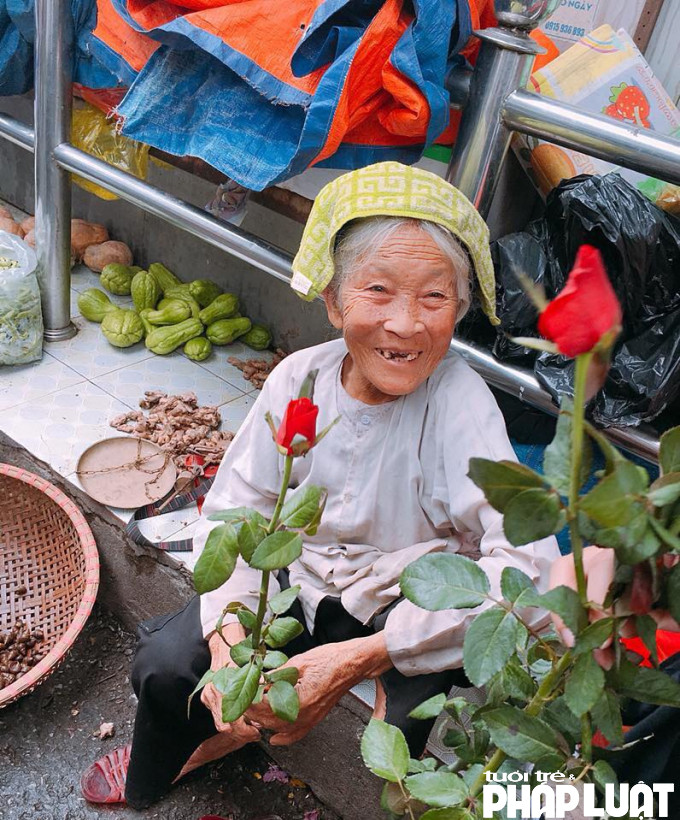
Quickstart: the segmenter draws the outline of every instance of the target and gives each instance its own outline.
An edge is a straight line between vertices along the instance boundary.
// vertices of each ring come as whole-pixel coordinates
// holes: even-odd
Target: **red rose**
[[[282,421],[276,434],[276,443],[281,451],[289,455],[298,455],[307,450],[313,445],[316,437],[316,422],[319,409],[308,397],[302,397],[289,402]],[[293,441],[297,435],[301,440]]]
[[[599,250],[584,244],[579,250],[573,267],[563,290],[548,304],[539,317],[538,328],[541,335],[555,343],[560,352],[570,358],[591,351],[606,334],[611,333],[613,340],[620,330],[622,319],[621,307],[607,275]]]

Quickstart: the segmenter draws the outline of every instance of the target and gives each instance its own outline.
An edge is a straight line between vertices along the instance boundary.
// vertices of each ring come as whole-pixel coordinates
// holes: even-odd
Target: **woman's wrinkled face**
[[[351,396],[369,404],[383,403],[416,390],[433,372],[448,350],[455,326],[458,304],[455,272],[451,261],[430,237],[416,226],[404,226],[394,233],[387,242],[357,266],[342,285],[337,299],[328,292],[324,293],[329,319],[336,328],[341,329],[349,352],[343,366],[342,384]]]

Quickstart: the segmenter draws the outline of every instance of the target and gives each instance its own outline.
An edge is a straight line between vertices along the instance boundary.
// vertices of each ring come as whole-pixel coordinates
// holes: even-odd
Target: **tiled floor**
[[[151,353],[141,344],[128,349],[116,349],[105,340],[99,326],[84,319],[78,312],[77,295],[89,287],[99,287],[99,276],[82,265],[73,269],[71,285],[71,317],[79,332],[68,341],[46,344],[42,360],[28,365],[0,368],[0,429],[74,484],[80,486],[75,470],[80,455],[93,443],[112,436],[123,435],[109,426],[109,421],[119,414],[135,408],[146,390],[162,390],[168,393],[194,392],[202,405],[218,405],[222,416],[222,428],[236,432],[255,400],[257,393],[237,368],[227,362],[228,356],[253,357],[253,352],[240,343],[214,349],[212,356],[202,364],[190,361],[180,352],[161,357]],[[141,522],[140,529],[151,540],[160,540],[188,537],[198,517],[197,508],[193,507]],[[193,567],[192,553],[171,554]],[[111,509],[125,522],[130,518],[132,510]],[[130,298],[111,296],[111,300],[122,306],[132,303]]]

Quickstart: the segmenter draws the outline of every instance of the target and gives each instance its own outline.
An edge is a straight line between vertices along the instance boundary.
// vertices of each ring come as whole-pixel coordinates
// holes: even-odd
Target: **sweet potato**
[[[77,259],[80,260],[89,246],[103,243],[109,240],[109,235],[107,229],[102,225],[95,223],[90,223],[81,219],[71,219],[71,243],[73,251]]]
[[[12,214],[11,213],[6,207],[2,206],[0,206],[0,218],[12,218]]]
[[[108,241],[94,245],[90,245],[86,250],[83,257],[84,262],[92,271],[101,272],[105,266],[112,263],[116,263],[129,266],[132,265],[133,257],[131,250],[125,243],[117,241]]]
[[[27,234],[34,229],[35,225],[35,216],[28,216],[20,223],[20,227],[21,227],[25,234]]]
[[[8,233],[13,234],[22,238],[24,237],[24,233],[20,226],[11,217],[0,217],[0,230],[6,231]]]
[[[33,248],[35,248],[35,230],[31,229],[24,235],[24,240],[27,244]]]

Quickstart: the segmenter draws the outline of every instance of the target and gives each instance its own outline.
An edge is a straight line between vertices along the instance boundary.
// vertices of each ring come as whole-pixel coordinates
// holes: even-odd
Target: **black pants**
[[[163,796],[197,747],[216,732],[212,715],[196,695],[193,700],[189,717],[186,710],[189,695],[210,665],[209,647],[202,634],[199,601],[196,596],[184,609],[172,614],[151,619],[141,624],[138,630],[139,641],[131,676],[132,685],[138,698],[131,757],[126,786],[126,801],[135,809],[145,808]],[[432,696],[449,690],[454,686],[471,686],[461,668],[434,674],[407,677],[392,668],[380,678],[386,694],[386,721],[404,731],[412,757],[420,758],[435,720],[414,720],[407,715],[416,706]],[[284,648],[290,658],[319,645],[372,635],[383,628],[388,612],[382,613],[371,626],[365,626],[346,612],[337,598],[326,597],[318,606],[313,637],[307,629]],[[304,624],[301,606],[297,601],[290,613]]]

